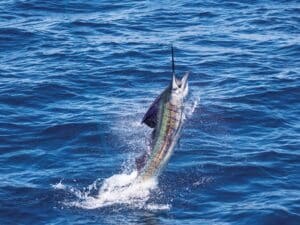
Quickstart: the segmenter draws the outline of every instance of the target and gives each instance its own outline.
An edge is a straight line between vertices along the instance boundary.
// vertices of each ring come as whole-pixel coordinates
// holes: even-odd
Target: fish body
[[[169,160],[172,154],[179,137],[183,122],[184,98],[187,94],[188,90],[188,73],[185,74],[182,79],[177,79],[174,72],[173,75],[171,84],[159,95],[149,108],[142,121],[144,123],[153,129],[150,147],[150,151],[144,154],[136,160],[139,173],[139,179],[144,180],[158,176]]]

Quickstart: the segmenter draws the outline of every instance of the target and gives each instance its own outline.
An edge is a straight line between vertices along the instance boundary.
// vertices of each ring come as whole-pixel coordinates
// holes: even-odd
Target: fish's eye
[[[180,89],[178,88],[174,88],[173,87],[172,92],[176,94],[180,94]]]

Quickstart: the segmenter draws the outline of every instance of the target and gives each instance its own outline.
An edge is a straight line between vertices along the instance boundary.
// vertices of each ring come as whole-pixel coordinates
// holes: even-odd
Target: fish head
[[[183,99],[187,96],[188,92],[188,78],[189,74],[187,71],[184,76],[180,79],[176,78],[175,74],[173,74],[171,88],[171,102],[175,103],[173,104],[178,104],[179,102],[183,102]]]

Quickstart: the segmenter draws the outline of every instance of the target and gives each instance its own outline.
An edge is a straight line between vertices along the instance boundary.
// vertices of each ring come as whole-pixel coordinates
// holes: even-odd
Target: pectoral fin
[[[142,123],[144,123],[148,125],[149,127],[154,128],[156,126],[157,122],[157,116],[159,107],[159,103],[162,95],[159,95],[151,105],[146,113],[143,118]]]
[[[137,158],[135,159],[136,165],[137,170],[140,171],[141,171],[141,169],[146,165],[147,155],[148,157],[147,153],[145,153],[143,154]]]

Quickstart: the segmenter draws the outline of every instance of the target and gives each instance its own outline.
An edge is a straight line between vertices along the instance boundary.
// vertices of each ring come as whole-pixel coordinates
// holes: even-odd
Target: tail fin
[[[175,67],[174,54],[173,44],[171,45],[172,57],[172,74],[175,75]]]

